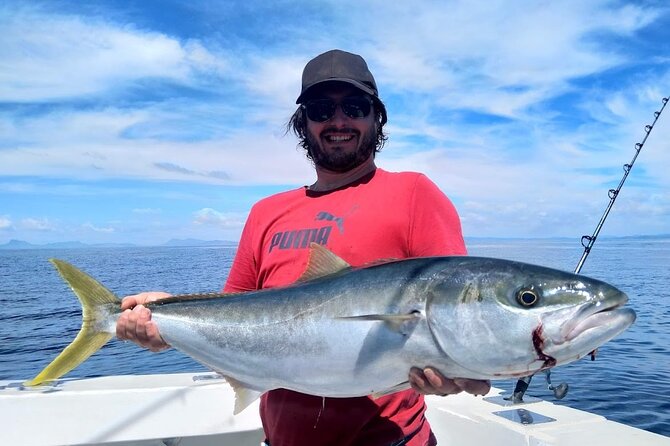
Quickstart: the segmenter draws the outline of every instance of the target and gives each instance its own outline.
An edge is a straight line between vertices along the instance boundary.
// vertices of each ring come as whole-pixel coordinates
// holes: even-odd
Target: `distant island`
[[[126,243],[113,243],[89,244],[78,241],[71,241],[39,244],[35,244],[20,240],[11,240],[8,242],[0,245],[0,250],[58,249],[112,248],[145,247],[237,247],[238,241],[220,240],[205,240],[188,238],[186,239],[172,239],[162,244],[152,245],[145,245]],[[466,244],[475,243],[479,243],[487,241],[558,241],[575,240],[578,244],[581,239],[570,237],[465,237]],[[597,240],[639,240],[643,241],[666,240],[670,240],[670,234],[658,234],[653,235],[611,236],[600,236]]]
[[[181,239],[172,239],[163,244],[155,245],[142,245],[126,243],[114,243],[88,244],[77,241],[71,241],[40,244],[35,244],[20,240],[13,239],[4,244],[0,244],[0,250],[18,250],[41,249],[73,249],[96,248],[118,248],[155,246],[162,247],[235,247],[238,243],[233,241],[217,240]]]

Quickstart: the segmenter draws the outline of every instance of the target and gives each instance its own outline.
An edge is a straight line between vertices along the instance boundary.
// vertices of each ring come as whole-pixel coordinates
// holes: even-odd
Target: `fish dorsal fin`
[[[234,415],[237,415],[245,409],[261,396],[263,392],[261,392],[249,388],[243,383],[231,377],[225,376],[224,377],[234,390],[235,396],[235,400]]]
[[[348,263],[325,247],[316,243],[310,243],[309,257],[306,269],[296,282],[304,282],[334,274],[351,267]]]
[[[172,295],[166,296],[147,303],[151,306],[160,305],[164,303],[179,302],[184,302],[189,301],[200,300],[215,299],[224,298],[241,294],[240,292],[224,293],[211,292],[209,293],[202,293],[188,294]]]
[[[365,263],[362,267],[369,267],[400,261],[398,260],[402,260],[398,258],[384,258],[380,259],[374,260],[373,261]]]

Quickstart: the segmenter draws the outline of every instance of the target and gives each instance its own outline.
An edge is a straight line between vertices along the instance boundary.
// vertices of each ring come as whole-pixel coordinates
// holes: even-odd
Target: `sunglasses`
[[[343,98],[341,102],[337,103],[328,98],[316,99],[308,101],[300,107],[306,112],[308,119],[315,122],[323,122],[327,121],[333,117],[336,111],[336,107],[339,105],[346,116],[353,119],[364,118],[368,116],[372,109],[373,102],[371,98],[366,96],[352,96]]]

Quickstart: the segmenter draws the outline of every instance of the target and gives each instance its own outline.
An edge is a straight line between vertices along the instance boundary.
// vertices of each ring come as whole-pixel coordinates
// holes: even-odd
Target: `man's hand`
[[[138,294],[125,297],[122,301],[121,308],[123,312],[117,321],[116,330],[117,337],[121,340],[129,340],[134,342],[141,346],[156,352],[169,348],[169,346],[162,338],[155,323],[151,319],[151,311],[143,305],[171,295],[163,292],[145,292]]]
[[[410,370],[409,379],[411,387],[418,392],[422,394],[434,394],[442,396],[457,394],[463,391],[475,395],[485,395],[490,391],[491,385],[489,381],[484,381],[460,378],[449,379],[445,377],[436,369],[432,367],[428,367],[424,369],[414,367]]]

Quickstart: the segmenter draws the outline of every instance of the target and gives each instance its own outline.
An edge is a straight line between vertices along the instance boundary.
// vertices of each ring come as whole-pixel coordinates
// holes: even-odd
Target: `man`
[[[466,254],[459,218],[451,202],[426,176],[415,173],[391,173],[377,168],[374,161],[386,138],[382,131],[387,119],[385,107],[379,97],[376,83],[362,57],[339,50],[332,50],[318,56],[307,64],[303,72],[302,90],[296,102],[299,106],[289,123],[316,169],[316,180],[313,184],[269,197],[254,205],[246,222],[235,259],[224,289],[228,293],[288,285],[298,279],[307,264],[309,243],[315,242],[326,246],[354,267],[382,259]],[[410,389],[380,398],[323,398],[280,389],[267,392],[261,399],[261,417],[269,444],[273,446],[341,445],[435,445],[436,441],[424,416],[425,406],[422,394],[488,393],[489,382],[446,378],[433,368],[422,370],[415,368],[409,372]],[[134,341],[153,350],[167,348],[143,303],[166,295],[154,292],[127,297],[123,302],[124,312],[117,325],[117,337]]]

